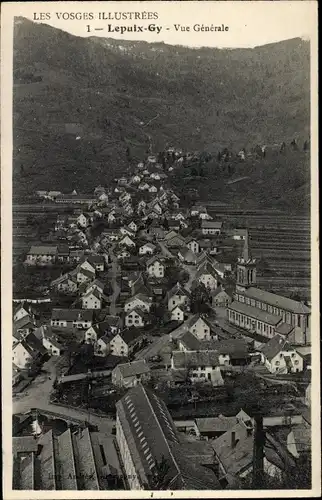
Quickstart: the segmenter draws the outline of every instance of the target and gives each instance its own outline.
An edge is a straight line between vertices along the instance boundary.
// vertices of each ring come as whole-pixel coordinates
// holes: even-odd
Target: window
[[[298,365],[299,363],[298,359],[297,361],[296,359],[294,362],[295,365]]]
[[[281,358],[283,358],[283,354],[281,352],[279,356]]]
[[[279,366],[280,364],[279,360],[278,362],[277,360],[275,363],[276,366]]]
[[[297,326],[300,327],[301,325],[301,318],[299,314],[297,317]]]
[[[291,356],[293,359],[295,357],[295,353],[292,353]]]

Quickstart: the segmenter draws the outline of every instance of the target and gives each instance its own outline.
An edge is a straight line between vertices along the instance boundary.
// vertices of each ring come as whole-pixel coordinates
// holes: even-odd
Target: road
[[[152,344],[150,344],[136,354],[136,359],[147,359],[153,356],[160,354],[161,356],[164,354],[169,354],[170,350],[169,348],[174,349],[172,344],[171,339],[178,339],[181,335],[187,331],[187,324],[188,320],[183,323],[177,328],[171,332],[171,338],[170,334],[166,334],[160,337],[157,337],[154,339]]]
[[[113,291],[113,294],[111,295],[110,312],[111,315],[117,315],[117,310],[116,305],[117,299],[120,293],[120,288],[117,282],[117,277],[119,274],[119,267],[116,256],[115,257],[114,251],[115,245],[112,245],[111,249],[110,249],[111,267],[111,273],[110,275],[111,279],[111,283]]]
[[[47,373],[43,373],[35,379],[22,396],[13,398],[12,413],[24,413],[28,411],[32,408],[38,408],[41,410],[59,413],[67,417],[89,421],[92,425],[97,425],[100,431],[103,432],[112,433],[112,428],[115,423],[112,419],[105,417],[100,417],[80,411],[76,409],[58,405],[51,404],[49,401],[50,394],[52,390],[52,385],[55,378],[55,358],[51,358],[48,362],[44,364],[43,369]]]

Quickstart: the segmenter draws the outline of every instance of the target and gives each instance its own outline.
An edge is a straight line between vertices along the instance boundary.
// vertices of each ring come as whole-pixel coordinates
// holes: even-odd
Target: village
[[[23,258],[23,275],[39,276],[38,297],[14,297],[12,354],[14,485],[18,489],[207,489],[294,488],[310,483],[309,470],[311,447],[311,311],[309,302],[277,294],[258,286],[258,263],[252,252],[252,241],[247,227],[234,227],[199,203],[187,206],[172,186],[170,175],[190,158],[179,149],[169,148],[158,154],[149,153],[109,186],[98,186],[91,194],[37,191],[38,200],[56,210],[50,241],[31,245]],[[239,160],[244,161],[246,152],[240,151]]]

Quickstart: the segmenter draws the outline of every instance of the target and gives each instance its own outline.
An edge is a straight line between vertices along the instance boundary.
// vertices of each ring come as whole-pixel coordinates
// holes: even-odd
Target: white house
[[[175,306],[171,311],[171,320],[173,321],[177,321],[181,322],[184,321],[185,313],[183,308],[179,306]]]
[[[162,278],[164,275],[165,267],[161,260],[157,257],[155,256],[153,257],[147,261],[146,266],[147,272],[150,277]]]
[[[155,252],[156,248],[156,247],[154,244],[150,243],[146,243],[140,247],[139,250],[139,255],[147,255],[147,254],[151,255]]]
[[[156,186],[154,185],[152,185],[150,186],[148,191],[151,193],[156,193],[158,191]]]
[[[104,284],[100,281],[97,279],[96,279],[87,287],[86,292],[87,293],[91,291],[97,290],[100,294],[103,294],[104,290]]]
[[[211,297],[212,305],[215,307],[228,307],[228,305],[232,302],[232,298],[231,297],[225,290],[221,285],[211,292]]]
[[[140,183],[141,179],[142,178],[138,175],[134,175],[131,180],[132,183],[135,184],[136,184]]]
[[[83,283],[90,282],[95,279],[95,270],[94,272],[89,270],[90,269],[86,269],[79,267],[78,266],[76,277],[77,283],[81,284]]]
[[[121,228],[120,229],[120,234],[123,236],[127,235],[131,238],[134,238],[135,234],[136,233],[129,228],[127,227],[123,227]]]
[[[150,368],[146,361],[141,359],[127,363],[119,364],[113,369],[112,374],[112,382],[115,386],[127,388],[134,387],[138,384],[146,382],[150,379]]]
[[[142,327],[145,325],[145,321],[144,316],[145,316],[145,312],[138,308],[128,311],[125,315],[125,326],[130,327]]]
[[[133,221],[131,221],[128,225],[128,227],[134,232],[132,233],[136,233],[138,229],[138,228],[137,224]]]
[[[12,362],[20,369],[26,369],[29,363],[37,359],[41,359],[46,353],[46,350],[43,345],[41,340],[38,339],[33,333],[29,333],[25,338],[13,345],[12,352]]]
[[[55,308],[52,310],[51,323],[51,327],[67,328],[67,327],[71,328],[88,329],[92,325],[93,317],[93,311],[89,310],[77,309],[61,309]]]
[[[85,270],[89,271],[93,274],[95,275],[95,265],[92,264],[89,260],[89,258],[88,258],[82,262],[79,267],[80,270]]]
[[[108,214],[108,218],[107,219],[109,223],[115,222],[116,220],[115,212],[111,212]]]
[[[110,348],[111,336],[107,335],[105,335],[101,337],[95,342],[95,353],[96,355],[106,357],[110,352]]]
[[[145,183],[141,183],[140,185],[139,183],[138,189],[144,191],[144,190],[148,190],[149,188],[149,184]]]
[[[222,222],[220,221],[206,220],[202,220],[201,224],[201,228],[202,234],[207,235],[217,235],[221,234],[222,226]]]
[[[215,270],[212,265],[208,262],[206,262],[200,266],[195,276],[195,280],[196,280],[200,283],[204,284],[205,287],[210,289],[211,290],[215,290],[218,286],[218,281],[217,274]]]
[[[196,314],[187,322],[187,326],[188,330],[200,340],[210,340],[211,338],[211,330],[210,325],[206,319],[197,314]]]
[[[136,295],[133,295],[135,296],[129,298],[125,301],[124,310],[126,312],[136,308],[140,308],[142,311],[149,312],[152,304],[152,298],[140,293]]]
[[[186,290],[178,283],[167,293],[167,296],[168,310],[171,311],[173,310],[175,306],[184,306],[187,310],[190,304],[190,293]]]
[[[62,352],[63,348],[61,344],[53,337],[48,336],[44,335],[43,339],[42,337],[42,342],[44,347],[49,353],[50,354],[54,356],[60,356]]]
[[[133,351],[140,343],[142,339],[140,331],[134,328],[130,328],[123,331],[117,334],[111,339],[110,344],[110,353],[115,356],[121,356],[128,357]]]
[[[120,239],[119,244],[120,245],[126,246],[129,247],[135,247],[135,242],[127,235],[124,236],[124,237]]]
[[[277,334],[265,344],[260,350],[262,358],[262,361],[271,373],[278,373],[280,374],[302,372],[303,370],[303,358],[285,339],[282,335]]]
[[[28,307],[27,307],[22,304],[20,304],[16,309],[14,313],[14,320],[15,322],[21,319],[26,316],[30,316],[29,315]]]
[[[82,228],[86,228],[88,226],[89,222],[89,218],[82,213],[78,216],[77,221],[78,225],[82,227]]]
[[[183,351],[179,350],[172,352],[171,363],[171,369],[175,371],[182,371],[187,372],[187,376],[193,384],[196,383],[208,383],[214,386],[224,385],[224,381],[221,375],[221,371],[220,371],[218,355],[216,351]]]
[[[191,237],[186,239],[186,244],[189,249],[196,254],[198,254],[200,250],[200,247],[198,242],[195,238],[191,238]]]
[[[101,309],[102,307],[102,300],[100,292],[96,289],[92,290],[90,290],[85,293],[82,297],[82,308],[85,309]]]
[[[153,172],[150,174],[150,178],[154,179],[155,180],[160,180],[160,176],[158,172]]]

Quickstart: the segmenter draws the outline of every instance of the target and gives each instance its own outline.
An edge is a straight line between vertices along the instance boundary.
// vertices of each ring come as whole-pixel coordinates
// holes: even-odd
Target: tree
[[[206,288],[203,283],[199,283],[191,292],[191,312],[195,314],[198,313],[202,313],[207,314],[210,310],[209,304],[211,299],[210,290]]]

